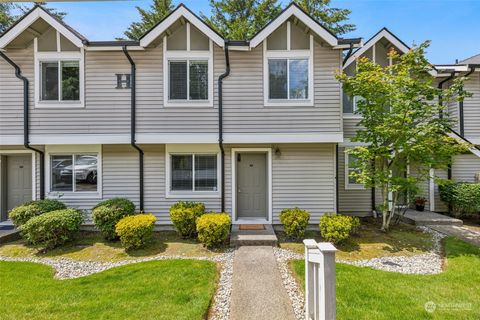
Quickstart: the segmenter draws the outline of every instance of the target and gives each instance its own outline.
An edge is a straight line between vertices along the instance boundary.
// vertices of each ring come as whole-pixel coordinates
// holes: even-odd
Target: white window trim
[[[349,153],[346,151],[351,148],[346,148],[344,154],[346,155],[344,156],[345,162],[344,174],[345,178],[345,190],[365,190],[365,188],[363,184],[354,183],[350,183],[349,178],[349,168],[350,170],[349,163]]]
[[[46,146],[45,149],[46,158],[45,165],[45,183],[46,197],[57,199],[59,193],[62,194],[60,200],[65,199],[101,199],[102,197],[103,184],[102,157],[102,145],[53,145],[51,146]],[[79,154],[97,154],[97,192],[76,192],[54,191],[51,190],[51,156],[56,155],[66,155],[73,154],[71,155]]]
[[[232,201],[231,205],[232,213],[232,224],[257,224],[259,223],[272,224],[273,214],[272,215],[273,209],[272,176],[272,148],[231,148],[231,179],[232,183],[231,192],[231,197]],[[237,206],[236,177],[237,167],[236,154],[244,152],[263,152],[267,153],[267,180],[268,184],[267,188],[268,198],[268,219],[237,219],[237,214],[236,210]]]
[[[35,88],[35,93],[34,98],[35,104],[35,108],[71,109],[74,108],[84,108],[84,85],[85,87],[84,78],[84,48],[79,48],[79,52],[62,52],[60,45],[60,33],[57,31],[56,35],[57,39],[57,52],[38,52],[38,37],[34,38],[34,66]],[[56,61],[63,61],[61,60],[79,61],[79,101],[41,101],[41,85],[40,64],[41,62]],[[59,87],[59,95],[61,95],[61,90]],[[58,72],[61,72],[60,68]]]
[[[163,65],[164,103],[164,107],[213,107],[213,101],[214,97],[213,90],[213,62],[213,43],[211,39],[209,39],[209,51],[197,50],[190,50],[190,24],[188,21],[186,25],[187,31],[186,39],[187,43],[187,51],[177,50],[167,50],[167,36],[164,36],[163,41]],[[169,61],[173,60],[187,60],[187,76],[189,72],[189,66],[188,64],[190,60],[206,60],[208,64],[208,99],[206,100],[169,100]],[[187,83],[187,99],[189,95],[188,93],[189,83]],[[189,75],[186,80],[189,81]]]
[[[314,106],[314,50],[314,44],[313,35],[310,35],[310,50],[291,50],[290,45],[290,35],[291,25],[289,21],[287,23],[287,50],[267,50],[267,38],[263,39],[264,73],[263,71],[264,83],[264,106]],[[308,59],[308,99],[300,100],[302,99],[269,99],[269,74],[268,59]],[[287,91],[289,91],[289,85],[287,85]],[[288,74],[287,76],[287,82],[289,81]]]
[[[28,150],[0,150],[0,156],[2,155],[6,155],[6,156],[14,154],[31,154],[31,164],[32,186],[32,200],[36,200],[37,195],[36,190],[37,192],[37,173],[36,156],[36,152],[35,152]],[[0,160],[0,169],[3,164]],[[1,202],[1,198],[0,196],[0,200]]]
[[[165,194],[166,198],[190,199],[207,198],[220,198],[221,194],[220,188],[221,184],[221,161],[220,152],[218,145],[212,144],[191,145],[185,144],[173,144],[175,145],[168,144],[165,149]],[[171,183],[171,155],[177,155],[180,154],[215,154],[217,158],[217,191],[170,191]]]
[[[353,97],[352,108],[352,112],[350,113],[344,113],[344,118],[347,119],[361,119],[363,118],[362,115],[354,113],[357,111],[357,99],[361,97],[359,96],[355,96]]]

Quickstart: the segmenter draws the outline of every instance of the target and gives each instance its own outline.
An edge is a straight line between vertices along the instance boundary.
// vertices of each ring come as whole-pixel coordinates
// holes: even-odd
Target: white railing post
[[[335,265],[335,256],[336,248],[330,243],[318,243],[312,239],[304,239],[305,251],[305,318],[308,320],[334,320],[336,317],[336,288]]]

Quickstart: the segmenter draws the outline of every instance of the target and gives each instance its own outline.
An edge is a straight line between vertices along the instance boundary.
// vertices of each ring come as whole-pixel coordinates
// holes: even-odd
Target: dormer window
[[[167,72],[164,72],[164,99],[165,106],[213,106],[213,56],[212,41],[198,29],[188,22],[179,20],[177,25],[172,26],[172,32],[168,35],[164,36],[164,67]]]
[[[292,21],[287,21],[276,30],[263,42],[264,50],[264,97],[266,106],[313,106],[313,36],[305,33],[303,29]]]
[[[76,46],[53,28],[51,28],[40,36],[34,39],[35,63],[35,108],[68,108],[83,107],[83,49]]]

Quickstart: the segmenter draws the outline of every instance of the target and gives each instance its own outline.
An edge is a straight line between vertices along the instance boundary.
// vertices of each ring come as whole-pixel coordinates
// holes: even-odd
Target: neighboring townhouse
[[[347,73],[353,74],[357,58],[363,55],[383,65],[388,65],[387,51],[393,48],[400,52],[409,51],[408,46],[384,28],[363,45],[362,39],[339,39],[295,5],[291,4],[250,40],[227,41],[182,4],[137,41],[90,41],[39,6],[35,7],[0,37],[0,220],[7,220],[7,213],[12,207],[32,199],[60,197],[67,205],[88,210],[102,200],[114,197],[126,197],[135,202],[138,210],[155,213],[158,224],[170,224],[168,208],[178,200],[203,201],[209,211],[224,211],[230,213],[234,223],[278,223],[281,209],[298,206],[311,212],[311,223],[318,223],[321,214],[334,211],[363,216],[371,215],[375,206],[375,191],[357,184],[347,176],[353,168],[345,150],[356,145],[349,140],[354,136],[359,118],[354,112],[356,100],[343,95],[340,83],[335,78],[335,72],[345,67]],[[454,178],[472,181],[474,173],[480,170],[477,156],[461,155],[451,169]],[[476,105],[476,94],[463,104],[464,114],[473,117],[463,124],[466,138],[480,141],[474,122]],[[478,90],[478,73],[474,73],[465,88],[470,91]],[[427,197],[438,197],[432,182],[423,186]],[[438,72],[443,80],[450,73]]]
[[[42,197],[60,197],[67,205],[89,210],[101,200],[114,197],[128,197],[134,201],[138,209],[155,213],[160,224],[170,224],[168,209],[177,200],[204,201],[208,210],[230,212],[234,222],[279,223],[278,215],[283,208],[299,206],[310,211],[312,223],[318,223],[321,214],[336,211],[336,145],[343,141],[341,87],[333,74],[342,67],[343,51],[361,45],[361,39],[338,39],[293,3],[249,41],[227,41],[184,6],[180,6],[137,41],[90,41],[37,6],[0,37],[0,135],[2,175],[2,213],[4,220],[8,210],[24,201]],[[28,79],[28,98],[24,100],[24,84],[18,76]],[[24,124],[24,106],[27,110],[28,124]]]
[[[448,86],[454,77],[468,76],[464,89],[474,95],[463,102],[452,102],[449,106],[447,115],[453,119],[455,125],[452,129],[451,135],[461,141],[467,141],[476,146],[468,153],[456,156],[450,170],[430,170],[431,176],[466,182],[479,182],[480,174],[480,75],[480,55],[452,65],[435,65],[431,72],[438,86],[444,88]],[[339,201],[338,206],[339,212],[359,215],[371,215],[374,209],[381,201],[380,193],[372,189],[366,189],[360,184],[355,184],[355,179],[348,177],[348,173],[355,169],[349,166],[352,162],[345,150],[359,145],[350,140],[358,129],[358,124],[361,119],[361,115],[355,114],[356,102],[361,97],[353,97],[343,94],[343,104],[344,142],[339,144],[339,172]],[[409,47],[390,31],[384,27],[358,49],[345,61],[344,72],[351,76],[355,74],[357,59],[361,57],[366,57],[384,67],[393,64],[392,60],[388,58],[388,52],[393,49],[402,54],[408,51]],[[448,212],[448,207],[441,201],[437,184],[432,179],[424,182],[420,186],[423,196],[427,198],[426,209],[439,212]],[[416,167],[409,167],[408,174],[415,175]]]

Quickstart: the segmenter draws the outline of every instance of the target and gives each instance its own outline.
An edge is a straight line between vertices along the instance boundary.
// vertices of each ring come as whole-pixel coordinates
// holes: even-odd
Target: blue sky
[[[332,0],[332,6],[351,9],[352,13],[350,19],[357,26],[357,30],[345,36],[354,37],[362,37],[366,40],[384,26],[388,28],[407,44],[418,43],[430,39],[432,43],[428,53],[428,57],[432,63],[454,63],[456,59],[464,59],[480,52],[480,43],[478,39],[478,30],[480,30],[480,19],[477,14],[480,10],[480,1],[476,0]],[[149,7],[151,0],[105,1],[53,2],[48,5],[69,13],[65,21],[91,40],[111,40],[121,35],[131,22],[140,19],[134,6]],[[209,13],[208,0],[185,0],[174,2],[177,4],[182,2],[195,12]],[[288,4],[287,0],[281,3]]]

